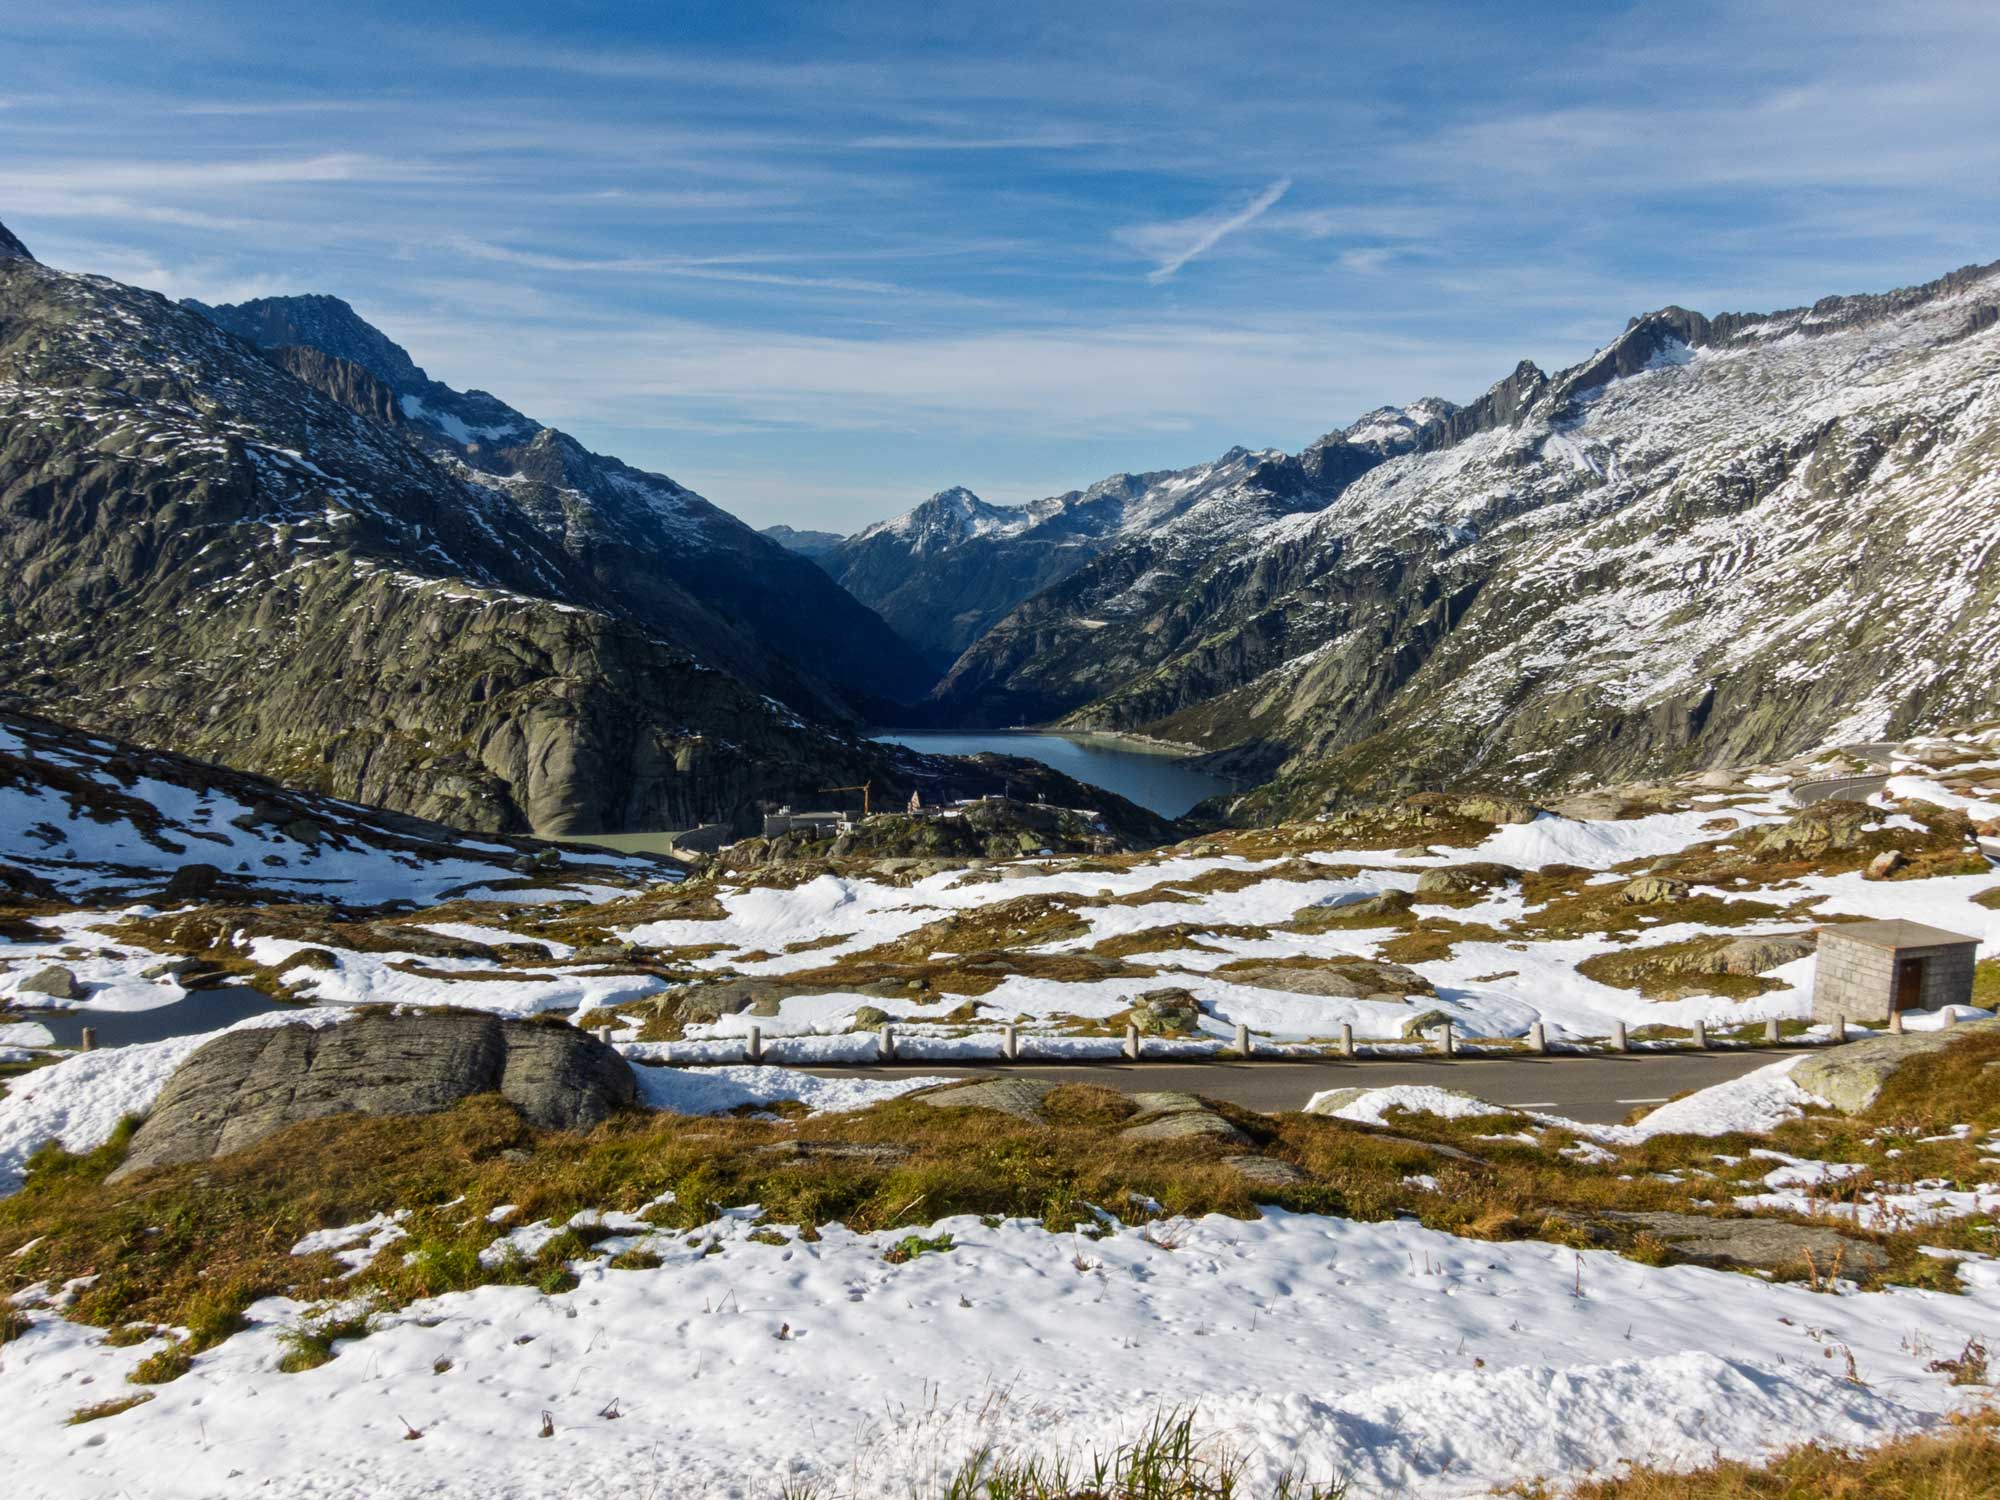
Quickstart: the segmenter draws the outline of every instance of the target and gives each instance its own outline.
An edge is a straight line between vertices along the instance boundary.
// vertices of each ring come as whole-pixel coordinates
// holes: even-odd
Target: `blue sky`
[[[45,260],[211,301],[304,290],[342,295],[451,385],[483,387],[596,447],[670,474],[751,520],[848,530],[958,483],[1005,503],[1082,485],[1113,471],[1192,464],[1237,443],[1294,448],[1382,401],[1473,396],[1525,356],[1553,368],[1606,341],[1633,314],[1673,301],[1708,311],[1761,309],[1912,282],[2000,253],[2000,4],[1193,4],[532,4],[77,4],[0,11],[0,217]]]

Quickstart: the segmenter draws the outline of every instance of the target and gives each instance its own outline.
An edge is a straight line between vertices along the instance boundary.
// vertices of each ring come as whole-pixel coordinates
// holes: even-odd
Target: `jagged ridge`
[[[1529,787],[1783,756],[1832,737],[1866,738],[1994,712],[2000,437],[2000,277],[1974,266],[1924,286],[1772,313],[1706,317],[1672,306],[1638,319],[1593,357],[1551,377],[1528,362],[1463,409],[1437,403],[1400,452],[1351,476],[1322,507],[1298,506],[1204,548],[1174,536],[1179,523],[1121,543],[1008,615],[962,657],[940,689],[944,710],[1134,730],[1210,745],[1239,773],[1284,772],[1279,787],[1240,802],[1238,816],[1309,810],[1356,787],[1474,781]],[[1313,480],[1342,450],[1317,445],[1292,463]]]

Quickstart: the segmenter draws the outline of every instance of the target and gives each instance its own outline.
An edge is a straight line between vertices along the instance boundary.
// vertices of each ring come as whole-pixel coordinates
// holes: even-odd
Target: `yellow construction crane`
[[[870,792],[872,785],[872,780],[856,786],[829,787],[817,789],[822,792],[837,792],[858,791],[862,793],[863,799],[863,818],[870,816]]]

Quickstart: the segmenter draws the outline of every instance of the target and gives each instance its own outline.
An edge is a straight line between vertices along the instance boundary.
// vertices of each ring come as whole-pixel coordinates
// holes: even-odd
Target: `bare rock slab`
[[[1194,1096],[1180,1092],[1157,1091],[1136,1093],[1130,1097],[1136,1111],[1134,1121],[1119,1132],[1127,1140],[1152,1141],[1207,1140],[1238,1147],[1250,1145],[1249,1137]]]
[[[1808,1057],[1795,1066],[1790,1075],[1795,1084],[1846,1114],[1859,1114],[1871,1107],[1890,1078],[1911,1059],[1943,1051],[1965,1036],[2000,1023],[1976,1022],[1945,1030],[1887,1035],[1847,1044]]]
[[[151,1167],[210,1159],[236,1152],[293,1123],[343,1114],[414,1115],[439,1112],[472,1095],[499,1092],[534,1126],[550,1129],[588,1128],[635,1101],[636,1087],[629,1065],[613,1048],[572,1027],[462,1012],[433,1011],[407,1015],[364,1015],[325,1030],[288,1025],[232,1031],[199,1048],[176,1069],[113,1179]]]
[[[1875,1244],[1825,1227],[1801,1225],[1771,1218],[1728,1218],[1664,1211],[1606,1213],[1603,1218],[1637,1232],[1654,1234],[1679,1259],[1720,1268],[1795,1271],[1808,1261],[1823,1275],[1838,1266],[1842,1274],[1853,1276],[1881,1270],[1889,1264],[1888,1254]]]
[[[915,1096],[930,1107],[945,1109],[980,1108],[993,1110],[1034,1123],[1043,1121],[1043,1100],[1056,1085],[1045,1080],[1021,1077],[1002,1077],[925,1092]]]
[[[1260,1193],[1277,1194],[1310,1182],[1308,1175],[1292,1163],[1280,1159],[1257,1155],[1244,1155],[1226,1158],[1222,1164],[1234,1172],[1253,1198]]]

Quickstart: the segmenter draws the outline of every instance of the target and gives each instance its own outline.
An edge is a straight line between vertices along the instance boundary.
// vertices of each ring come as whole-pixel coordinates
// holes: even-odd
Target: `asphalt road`
[[[1887,774],[1867,775],[1797,783],[1790,790],[1791,799],[1797,804],[1804,805],[1824,800],[1864,802],[1875,793],[1882,790],[1889,778]]]
[[[1804,805],[1823,800],[1834,800],[1864,802],[1886,785],[1888,773],[1884,771],[1866,775],[1831,778],[1795,783],[1790,789],[1790,798],[1795,804]],[[1890,756],[1896,747],[1893,742],[1865,742],[1842,747],[1847,753],[1875,766],[1888,766]]]
[[[1502,1104],[1538,1108],[1589,1123],[1619,1123],[1638,1108],[1734,1078],[1796,1052],[1793,1048],[1760,1048],[1746,1051],[1641,1053],[1617,1056],[1477,1057],[1227,1062],[1117,1062],[959,1066],[913,1062],[890,1068],[808,1068],[824,1076],[892,1078],[920,1074],[971,1078],[1014,1074],[1060,1082],[1101,1084],[1129,1092],[1176,1091],[1207,1095],[1265,1113],[1299,1109],[1319,1090],[1417,1083],[1459,1090]]]

